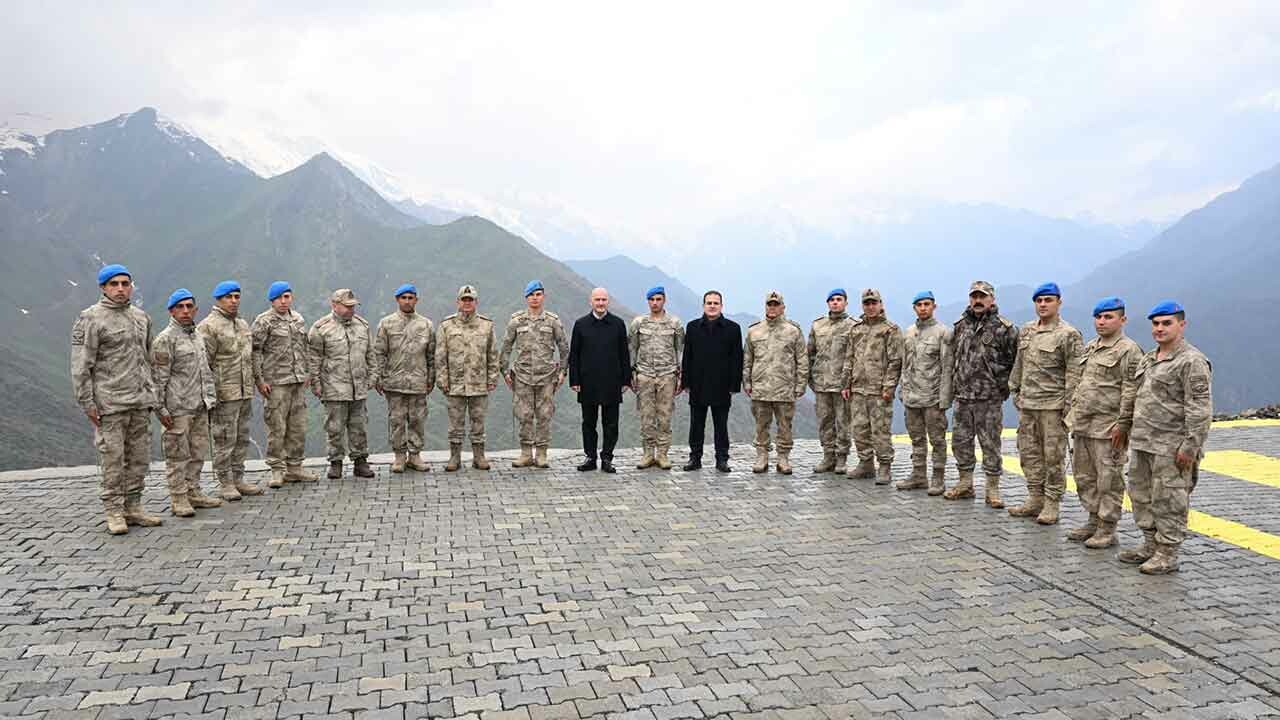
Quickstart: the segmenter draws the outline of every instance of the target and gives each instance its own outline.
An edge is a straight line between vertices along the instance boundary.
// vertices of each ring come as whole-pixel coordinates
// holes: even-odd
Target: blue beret
[[[194,301],[194,296],[187,288],[179,288],[172,293],[168,299],[166,308],[171,309],[178,303],[189,299]]]
[[[1104,312],[1110,311],[1121,310],[1125,309],[1125,303],[1119,296],[1109,296],[1100,299],[1093,309],[1093,316],[1096,317]]]
[[[413,283],[405,283],[395,289],[394,297],[398,297],[404,294],[408,293],[418,296],[418,291],[416,287]]]
[[[1156,305],[1149,313],[1147,317],[1150,319],[1160,316],[1172,315],[1178,313],[1185,312],[1183,306],[1175,300],[1165,300]]]
[[[1033,300],[1041,296],[1053,296],[1061,298],[1061,292],[1058,285],[1053,282],[1047,282],[1036,288],[1032,296]]]
[[[660,285],[652,287],[646,291],[646,300],[652,299],[656,295],[662,294],[660,295],[666,296],[665,286]]]
[[[286,292],[292,292],[290,285],[284,281],[274,281],[269,287],[267,293],[267,299],[270,301],[277,299]]]
[[[837,287],[830,290],[826,298],[827,301],[829,301],[834,297],[838,295],[843,297],[847,299],[848,295],[844,288]]]
[[[118,275],[125,275],[131,278],[131,274],[126,267],[120,264],[112,264],[102,267],[99,271],[97,277],[99,286],[104,285],[110,279]]]
[[[228,280],[220,282],[216,285],[212,293],[213,299],[218,299],[233,292],[240,292],[241,290],[239,283],[233,280]]]
[[[927,290],[918,293],[913,297],[912,302],[913,305],[923,300],[931,300],[936,302],[935,298],[932,292]]]
[[[544,290],[543,284],[537,280],[533,280],[527,284],[524,290],[524,297],[527,297],[537,290]]]

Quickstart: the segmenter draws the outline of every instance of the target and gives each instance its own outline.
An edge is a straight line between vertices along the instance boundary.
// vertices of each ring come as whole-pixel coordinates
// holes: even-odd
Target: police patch
[[[86,332],[85,331],[83,322],[82,320],[75,323],[71,336],[71,345],[84,345]]]
[[[1196,395],[1206,395],[1209,393],[1210,385],[1208,378],[1200,377],[1193,377],[1190,384],[1192,393]]]

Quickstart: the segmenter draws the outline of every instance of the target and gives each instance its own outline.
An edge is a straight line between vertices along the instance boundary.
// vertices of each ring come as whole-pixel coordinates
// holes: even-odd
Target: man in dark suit
[[[594,470],[597,466],[597,416],[601,418],[603,430],[603,444],[599,451],[600,469],[607,473],[617,472],[612,463],[614,448],[618,439],[619,412],[623,391],[630,389],[632,378],[626,325],[622,319],[608,312],[609,294],[604,288],[595,288],[591,295],[591,312],[576,321],[572,330],[569,354],[569,385],[577,394],[582,410],[582,429],[584,450],[587,459],[576,468],[580,471]]]
[[[724,317],[722,294],[713,290],[704,294],[703,303],[704,315],[687,324],[681,376],[681,391],[688,389],[691,414],[689,435],[690,459],[683,469],[689,471],[701,469],[706,417],[709,408],[713,419],[716,469],[723,473],[731,472],[728,463],[729,441],[727,424],[732,394],[741,391],[743,359],[741,328],[737,323]]]

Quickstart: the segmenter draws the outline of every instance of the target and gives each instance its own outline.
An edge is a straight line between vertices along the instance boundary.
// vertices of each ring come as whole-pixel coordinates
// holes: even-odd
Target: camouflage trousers
[[[847,456],[851,446],[850,432],[851,416],[851,402],[844,399],[840,392],[815,392],[815,408],[819,429],[819,436],[824,452],[832,452]]]
[[[273,470],[283,470],[288,466],[301,466],[305,456],[305,441],[307,420],[306,413],[305,387],[303,383],[272,385],[270,394],[264,400],[264,418],[267,431],[266,463]]]
[[[643,445],[647,448],[670,448],[672,435],[671,429],[677,380],[675,374],[659,376],[637,374],[634,379],[634,388],[637,394],[637,409],[640,420],[640,429]]]
[[[884,464],[892,463],[894,455],[891,436],[892,401],[884,401],[880,395],[858,394],[851,394],[851,419],[850,423],[851,433],[859,460],[863,462],[869,461],[873,458]]]
[[[101,480],[100,497],[107,512],[122,511],[127,499],[139,499],[143,491],[150,458],[150,409],[137,409],[113,413],[99,417],[99,425],[95,431],[95,445],[98,451]]]
[[[516,377],[512,386],[513,394],[512,407],[513,415],[518,425],[518,438],[520,445],[548,448],[551,440],[552,420],[555,410],[554,398],[557,387],[555,383],[547,382],[536,384],[525,383]],[[483,418],[479,427],[483,428]],[[475,425],[473,421],[473,437]]]
[[[448,423],[448,439],[451,445],[462,444],[467,435],[466,426],[468,419],[470,424],[470,439],[472,445],[482,445],[486,442],[485,427],[486,416],[489,400],[488,394],[471,396],[455,395],[447,395]]]
[[[412,394],[387,391],[386,395],[390,444],[394,452],[418,453],[424,448],[424,428],[428,413],[427,394]]]
[[[211,412],[210,423],[213,448],[213,470],[219,482],[243,477],[247,449],[249,442],[249,421],[251,417],[252,403],[250,399],[229,401],[220,401]]]
[[[170,494],[184,494],[199,487],[200,476],[209,447],[209,411],[202,411],[193,415],[175,416],[171,417],[171,427],[163,431],[161,436],[166,465],[166,475]]]
[[[1125,490],[1124,468],[1126,461],[1126,450],[1113,448],[1110,438],[1092,438],[1074,434],[1074,450],[1072,461],[1073,471],[1081,504],[1092,515],[1097,515],[1103,522],[1114,523],[1120,521]]]
[[[751,406],[755,422],[755,447],[759,450],[771,451],[774,447],[771,441],[770,432],[771,426],[776,419],[777,426],[777,441],[776,448],[779,453],[789,453],[794,444],[793,431],[793,421],[795,410],[795,402],[752,400]]]
[[[367,405],[365,399],[350,401],[324,401],[326,412],[325,428],[327,441],[327,458],[330,463],[342,461],[348,441],[350,446],[350,457],[354,462],[368,458],[367,429]]]
[[[1189,499],[1198,479],[1198,463],[1185,470],[1178,468],[1172,456],[1133,450],[1128,477],[1128,490],[1132,503],[1136,523],[1143,531],[1155,531],[1156,543],[1178,546],[1185,536],[1189,512]]]
[[[1064,410],[1020,410],[1017,434],[1017,447],[1028,490],[1031,495],[1042,494],[1046,499],[1060,500],[1065,490],[1065,463],[1068,434],[1064,421]]]
[[[1003,400],[962,400],[957,400],[952,422],[953,426],[951,449],[956,461],[957,471],[972,472],[976,467],[975,437],[982,450],[983,456],[982,463],[985,474],[990,477],[999,477],[1002,472],[1001,434],[1003,427]]]
[[[931,445],[933,457],[932,466],[936,469],[945,468],[947,455],[946,440],[947,422],[946,411],[935,406],[918,408],[904,406],[906,426],[912,447],[911,456],[913,470],[924,471],[927,467],[928,451]]]

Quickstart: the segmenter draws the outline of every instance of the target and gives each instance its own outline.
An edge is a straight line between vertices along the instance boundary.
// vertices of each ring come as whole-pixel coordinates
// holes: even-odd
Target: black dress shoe
[[[602,460],[600,466],[600,470],[603,472],[612,474],[617,472],[611,461],[607,460]]]
[[[578,471],[591,471],[597,469],[597,464],[595,458],[589,458],[584,462],[576,467]]]
[[[702,469],[702,463],[700,459],[691,459],[681,468],[687,472],[696,471]]]
[[[727,461],[718,461],[716,464],[716,468],[718,472],[725,473],[730,473],[731,469]]]

